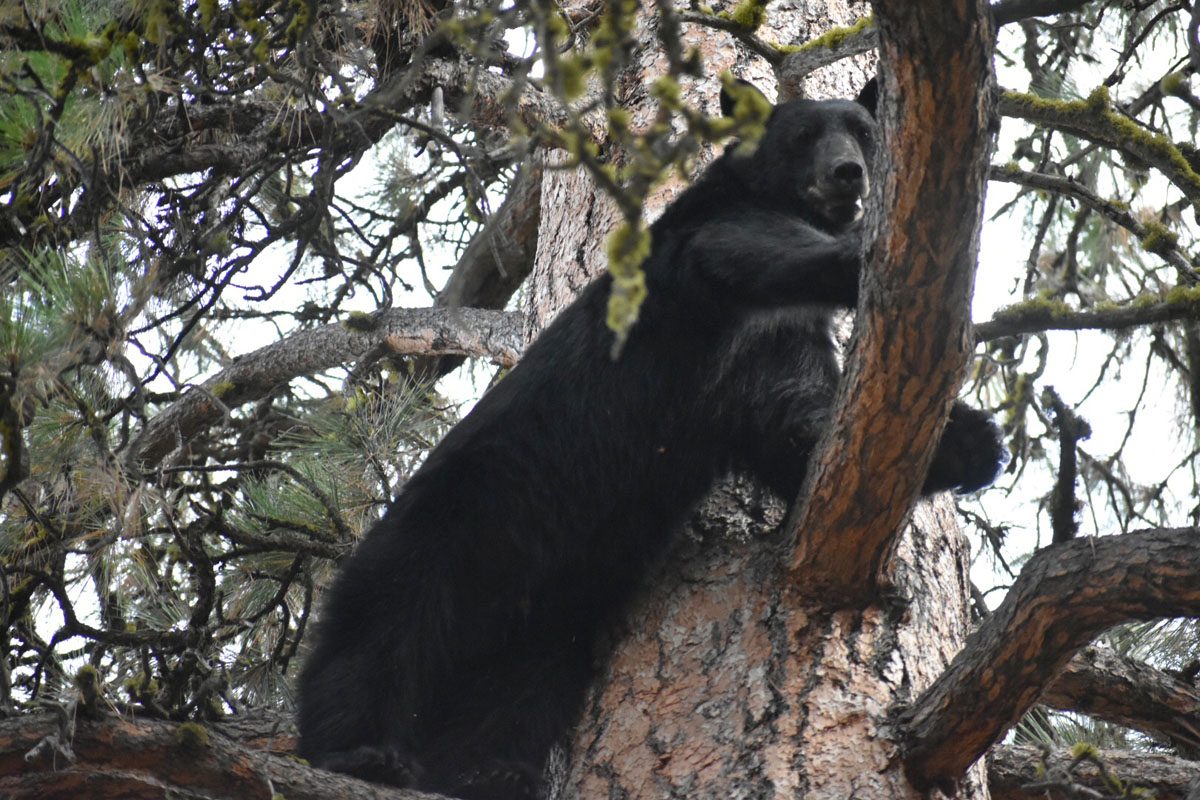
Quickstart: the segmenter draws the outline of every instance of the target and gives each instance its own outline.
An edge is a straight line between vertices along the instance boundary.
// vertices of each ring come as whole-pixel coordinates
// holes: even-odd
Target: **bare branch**
[[[1055,192],[1075,198],[1113,222],[1131,232],[1141,241],[1146,241],[1151,231],[1131,214],[1128,209],[1103,199],[1082,184],[1072,178],[994,166],[989,169],[988,180],[1013,183],[1035,189]],[[1200,278],[1182,252],[1170,242],[1161,242],[1156,244],[1154,252],[1159,255],[1182,274],[1195,278]]]
[[[1121,655],[1105,647],[1089,647],[1072,658],[1062,673],[1047,687],[1039,702],[1052,708],[1084,714],[1135,729],[1196,751],[1200,749],[1200,692],[1194,686],[1148,664]]]
[[[295,378],[316,373],[358,360],[385,342],[389,352],[399,355],[459,355],[488,358],[505,365],[515,364],[522,347],[519,320],[514,313],[473,309],[391,309],[372,316],[366,323],[367,330],[354,330],[338,322],[304,331],[235,359],[233,364],[192,390],[149,422],[123,455],[128,464],[142,469],[153,468],[174,446],[178,437],[185,443],[203,429],[221,419],[226,410],[261,398]]]
[[[1088,0],[999,0],[991,5],[994,22],[997,28],[1028,18],[1050,16],[1080,9],[1088,4]]]
[[[906,729],[906,773],[916,786],[950,786],[1028,709],[1079,648],[1105,629],[1124,622],[1200,613],[1200,548],[1196,548],[1200,530],[1186,528],[1150,530],[1117,536],[1075,540],[1041,550],[1026,565],[1001,605],[969,639],[957,658],[902,716]]]
[[[97,720],[77,719],[71,744],[75,758],[70,764],[42,755],[25,760],[41,741],[55,734],[59,726],[56,716],[45,714],[36,716],[24,715],[0,721],[0,795],[13,800],[75,796],[144,798],[164,795],[255,798],[286,797],[290,800],[323,800],[330,797],[352,797],[367,800],[437,800],[440,796],[416,791],[391,788],[316,769],[295,758],[253,749],[221,735],[218,724],[180,723],[109,716]],[[282,731],[278,739],[289,742],[293,737]]]
[[[1173,756],[1143,752],[1135,753],[1112,751],[1100,751],[1099,756],[1110,774],[1139,789],[1148,789],[1155,800],[1188,800],[1190,783],[1200,778],[1200,764]],[[1044,800],[1049,796],[1047,790],[1034,788],[1047,779],[1042,767],[1042,752],[1037,748],[1026,746],[1000,745],[990,750],[988,782],[992,800]],[[1080,764],[1074,772],[1075,783],[1097,790],[1112,788],[1101,785],[1099,771],[1091,764]],[[1062,771],[1076,758],[1066,748],[1053,751],[1045,761],[1052,771]]]

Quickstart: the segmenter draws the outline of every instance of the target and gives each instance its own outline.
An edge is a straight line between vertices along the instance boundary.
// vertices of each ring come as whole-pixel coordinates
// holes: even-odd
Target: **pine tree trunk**
[[[554,797],[731,798],[749,797],[920,798],[903,777],[888,713],[928,685],[962,644],[967,628],[967,549],[947,500],[921,504],[900,544],[894,603],[852,611],[835,611],[789,593],[782,578],[783,544],[770,530],[782,520],[781,509],[743,481],[718,493],[698,516],[690,536],[681,537],[633,607],[578,727],[567,775],[554,790]],[[619,216],[582,172],[546,170],[538,254],[527,302],[527,334],[531,337],[604,267],[603,239]],[[831,27],[848,25],[870,11],[868,3],[796,2],[771,6],[768,23],[757,35],[779,43],[806,41]],[[776,83],[769,67],[721,32],[696,29],[688,39],[704,54],[706,77],[728,69],[770,92]],[[853,96],[873,73],[869,61],[851,58],[806,77],[801,90],[812,97]],[[650,20],[639,32],[646,42],[638,72],[625,82],[634,118],[651,116],[647,87],[662,70]],[[689,85],[690,101],[713,113],[719,84],[711,79]],[[647,213],[651,220],[681,187],[669,181],[651,199]],[[980,765],[971,772],[960,797],[987,798]]]
[[[784,590],[775,538],[768,535],[739,543],[726,540],[684,541],[674,551],[629,620],[629,630],[602,676],[575,739],[575,762],[565,797],[726,798],[798,797],[817,798],[921,798],[904,778],[890,734],[889,710],[926,687],[961,646],[967,630],[966,546],[947,500],[922,504],[901,541],[896,582],[897,603],[854,611],[832,611],[817,604],[801,605]],[[959,797],[986,798],[981,765],[974,768]]]

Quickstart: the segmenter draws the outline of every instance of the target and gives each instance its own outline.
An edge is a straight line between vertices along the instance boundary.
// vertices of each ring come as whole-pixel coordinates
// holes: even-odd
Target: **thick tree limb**
[[[986,3],[875,2],[881,42],[881,114],[888,152],[887,167],[877,184],[881,186],[882,230],[870,254],[857,320],[855,339],[829,429],[813,454],[808,485],[789,528],[798,532],[799,541],[790,569],[794,588],[860,600],[880,590],[896,534],[909,516],[969,355],[969,311],[987,165],[989,81],[993,35]]]
[[[845,28],[837,32],[843,35],[833,37],[831,32],[803,45],[803,49],[790,53],[783,58],[777,70],[779,77],[781,96],[799,96],[803,78],[816,70],[834,63],[840,60],[873,50],[878,46],[878,29],[873,25],[867,25],[846,35]]]
[[[1200,692],[1195,687],[1145,663],[1118,654],[1108,648],[1090,647],[1074,656],[1060,675],[1042,693],[1039,703],[1056,709],[1081,713],[1141,731],[1194,753],[1200,752]]]
[[[544,166],[541,154],[535,153],[523,163],[513,180],[505,201],[480,232],[474,236],[455,266],[449,279],[437,299],[437,306],[445,308],[467,307],[489,309],[502,309],[531,271],[538,240],[538,226],[541,210],[541,189]]]
[[[191,724],[190,730],[168,721],[107,716],[98,720],[78,719],[65,739],[75,759],[71,762],[60,749],[54,758],[44,746],[28,757],[48,737],[64,738],[57,714],[22,715],[0,721],[0,795],[9,800],[105,800],[112,798],[156,800],[165,796],[188,798],[231,797],[246,800],[267,800],[281,796],[293,800],[326,800],[334,796],[364,800],[437,800],[441,796],[382,786],[313,768],[298,759],[251,748],[221,734],[219,723]]]
[[[507,197],[499,209],[473,238],[455,266],[446,284],[435,300],[435,307],[458,308],[502,309],[532,271],[536,253],[541,212],[541,192],[544,169],[543,153],[535,151],[522,165],[511,183]],[[435,378],[446,375],[464,362],[464,356],[443,356],[416,360],[415,374]]]
[[[1028,562],[998,610],[968,639],[966,646],[934,684],[901,716],[906,729],[906,772],[916,786],[952,785],[1032,704],[1078,650],[1105,629],[1127,621],[1200,613],[1200,531],[1193,528],[1152,530],[1117,536],[1076,540],[1041,550]]]
[[[185,444],[202,429],[221,420],[230,409],[261,398],[299,376],[309,375],[349,363],[382,349],[389,355],[460,355],[489,358],[507,366],[515,363],[522,348],[519,317],[515,313],[470,309],[388,309],[364,320],[368,330],[356,330],[337,322],[301,332],[236,359],[233,364],[197,387],[190,389],[178,401],[150,420],[123,455],[127,464],[138,469],[153,469],[172,449]]]
[[[1109,773],[1132,786],[1152,790],[1155,800],[1188,800],[1190,785],[1200,777],[1200,764],[1176,757],[1161,754],[1114,751],[1100,751],[1099,756]],[[1000,745],[990,750],[988,782],[992,800],[1044,800],[1061,795],[1034,788],[1046,781],[1046,775],[1039,772],[1043,754],[1038,748],[1026,746]],[[1102,785],[1098,769],[1092,764],[1081,764],[1073,773],[1074,782],[1086,787],[1111,793],[1111,788]],[[1065,770],[1074,758],[1067,749],[1053,750],[1045,762],[1052,772]]]

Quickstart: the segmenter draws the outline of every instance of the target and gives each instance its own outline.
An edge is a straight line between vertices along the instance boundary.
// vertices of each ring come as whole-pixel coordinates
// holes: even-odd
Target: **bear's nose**
[[[835,165],[833,171],[833,176],[835,180],[849,186],[855,185],[861,182],[864,174],[864,169],[862,164],[856,161],[844,161]]]

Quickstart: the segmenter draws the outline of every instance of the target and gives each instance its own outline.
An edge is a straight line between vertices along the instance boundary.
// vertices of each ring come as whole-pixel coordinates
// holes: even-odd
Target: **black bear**
[[[822,429],[840,375],[830,328],[834,309],[857,305],[860,266],[860,200],[867,194],[876,127],[872,114],[858,102],[800,100],[775,106],[753,152],[730,148],[652,226],[652,251],[644,263],[649,294],[619,357],[611,358],[612,334],[605,323],[611,278],[600,276],[545,331],[519,362],[434,449],[345,563],[327,598],[315,646],[300,677],[299,752],[312,763],[363,777],[468,798],[514,800],[538,796],[547,753],[569,733],[597,665],[596,636],[618,615],[688,514],[716,478],[732,470],[755,475],[788,501],[799,492],[808,452]],[[993,480],[1003,456],[998,432],[985,413],[957,404],[924,489],[976,489]]]

